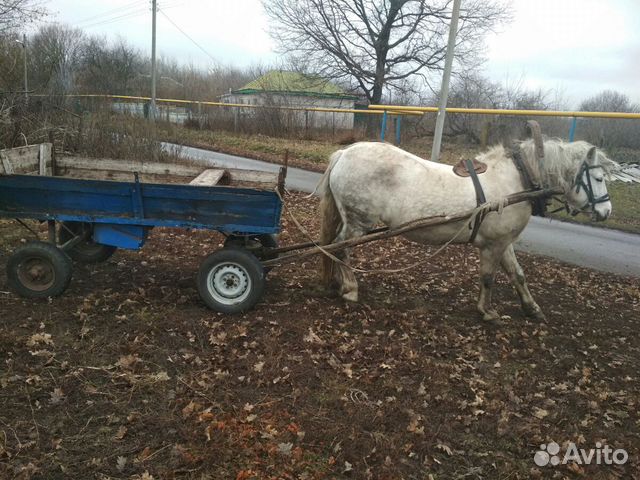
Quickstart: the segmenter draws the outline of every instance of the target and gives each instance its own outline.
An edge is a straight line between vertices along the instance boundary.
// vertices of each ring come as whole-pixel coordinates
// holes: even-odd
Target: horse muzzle
[[[611,210],[612,209],[608,208],[603,211],[597,210],[599,209],[594,209],[592,212],[592,220],[597,221],[604,221],[608,219],[611,214]]]

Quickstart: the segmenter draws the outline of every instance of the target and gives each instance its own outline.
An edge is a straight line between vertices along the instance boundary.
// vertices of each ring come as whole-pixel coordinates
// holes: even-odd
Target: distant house
[[[240,88],[222,96],[222,101],[226,103],[252,105],[341,109],[353,109],[357,96],[347,94],[339,87],[319,77],[289,71],[273,70]],[[307,128],[352,129],[354,118],[353,113],[311,111],[307,113],[303,111],[292,110],[289,117],[298,127]],[[250,114],[252,110],[246,109],[243,114]]]

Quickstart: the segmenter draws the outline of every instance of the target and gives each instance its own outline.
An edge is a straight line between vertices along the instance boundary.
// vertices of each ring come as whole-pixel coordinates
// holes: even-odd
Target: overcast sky
[[[485,73],[495,81],[512,83],[523,81],[526,86],[547,89],[559,89],[572,108],[581,100],[605,89],[615,89],[627,94],[636,102],[640,100],[640,0],[512,0],[515,21],[487,38]],[[278,57],[273,51],[274,46],[267,33],[267,22],[259,0],[157,0],[162,13],[158,15],[158,51],[161,55],[200,65],[211,64],[214,58],[218,63],[244,66],[258,63],[269,64],[277,61]],[[82,28],[89,32],[115,39],[119,36],[144,50],[150,51],[151,13],[149,0],[93,0],[89,2],[73,0],[49,0],[48,5],[56,20]],[[179,30],[183,30],[192,40]]]

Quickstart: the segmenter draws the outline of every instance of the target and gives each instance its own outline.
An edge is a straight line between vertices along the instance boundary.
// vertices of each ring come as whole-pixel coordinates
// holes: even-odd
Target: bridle
[[[591,207],[591,211],[595,213],[595,208],[597,204],[610,201],[610,197],[608,193],[597,198],[594,193],[592,179],[590,171],[599,168],[603,168],[599,165],[589,166],[585,159],[579,169],[571,187],[577,195],[583,188],[587,197],[587,201],[580,207],[576,209],[572,209],[569,205],[566,199],[553,196],[555,200],[562,204],[562,206],[549,212],[553,214],[558,212],[564,210],[574,216],[581,212],[585,211],[587,207]],[[511,156],[517,169],[520,173],[523,184],[527,190],[539,190],[543,187],[540,181],[536,179],[531,169],[521,156],[521,152],[518,143],[511,149]],[[540,197],[532,201],[533,215],[545,217],[547,211],[547,198]]]
[[[594,212],[597,204],[610,201],[610,195],[607,193],[601,196],[596,197],[593,190],[592,178],[590,172],[592,169],[603,168],[599,165],[591,166],[587,164],[587,160],[583,161],[574,181],[572,188],[575,188],[575,193],[578,194],[582,188],[587,196],[587,202],[578,209],[583,212],[588,205]],[[584,177],[586,177],[586,181],[585,183]]]

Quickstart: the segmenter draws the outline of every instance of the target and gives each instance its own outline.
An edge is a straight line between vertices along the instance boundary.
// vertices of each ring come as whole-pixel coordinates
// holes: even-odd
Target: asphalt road
[[[599,228],[533,217],[516,245],[516,249],[523,251],[552,257],[568,263],[613,273],[640,277],[640,236],[615,230]],[[182,147],[181,154],[195,160],[199,160],[208,165],[216,165],[225,167],[269,171],[278,171],[278,165],[251,159],[189,147]],[[312,193],[321,175],[317,173],[289,167],[286,183],[288,189]]]

